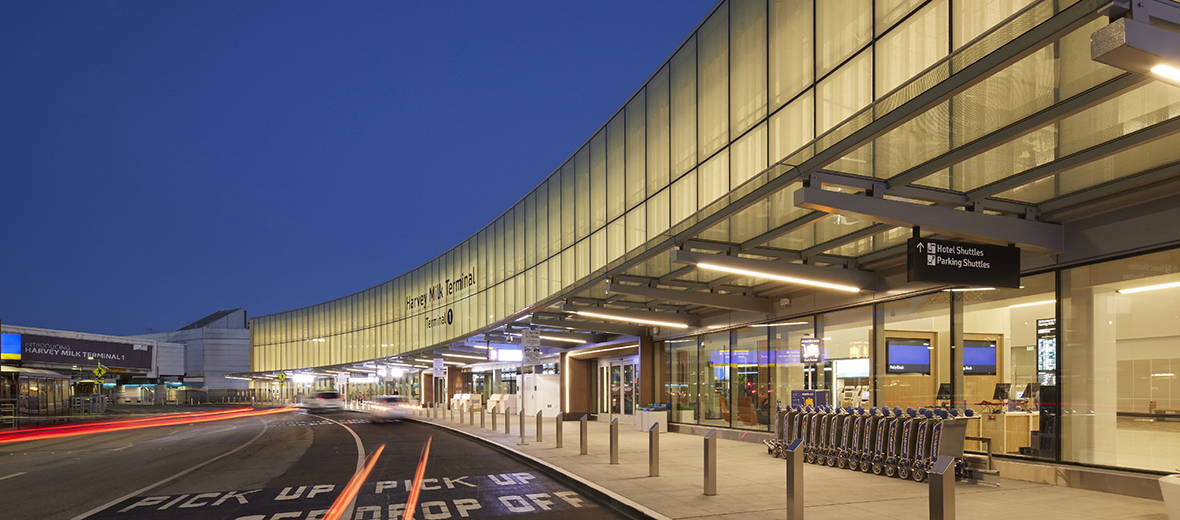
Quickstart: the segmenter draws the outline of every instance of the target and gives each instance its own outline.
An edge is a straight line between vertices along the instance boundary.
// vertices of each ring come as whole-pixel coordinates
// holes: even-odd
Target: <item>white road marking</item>
[[[2,477],[0,477],[0,481],[15,477],[26,474],[28,472],[21,472],[13,474],[12,474]]]
[[[125,495],[103,505],[74,517],[70,520],[82,520],[131,498],[141,495],[159,486],[176,479],[239,451],[245,448],[259,439],[265,434],[268,428],[268,423],[260,418],[259,419],[263,426],[262,430],[254,437],[242,445],[234,449],[161,480]]]
[[[325,417],[321,419],[330,421],[339,425],[348,431],[352,435],[355,440],[357,448],[357,464],[354,472],[359,472],[364,465],[365,455],[365,450],[362,442],[359,436],[352,429],[340,422]],[[355,496],[340,518],[353,518],[354,509],[356,501]]]
[[[110,450],[111,451],[118,452],[116,451],[121,451],[130,447],[135,446],[135,444],[130,444],[117,448]]]

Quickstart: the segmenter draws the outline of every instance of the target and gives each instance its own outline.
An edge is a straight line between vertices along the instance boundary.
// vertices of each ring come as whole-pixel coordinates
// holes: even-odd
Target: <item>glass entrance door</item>
[[[599,360],[598,379],[598,416],[600,421],[609,422],[617,417],[622,424],[634,424],[634,415],[639,387],[638,370],[634,359]]]

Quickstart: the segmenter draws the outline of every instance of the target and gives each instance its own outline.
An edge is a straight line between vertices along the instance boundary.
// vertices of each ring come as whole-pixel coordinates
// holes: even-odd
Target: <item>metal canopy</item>
[[[671,261],[675,263],[694,264],[701,268],[708,266],[719,267],[743,272],[750,276],[769,278],[786,278],[788,283],[794,282],[804,285],[814,285],[806,282],[815,282],[832,285],[848,286],[860,290],[871,290],[875,288],[876,274],[847,268],[823,267],[779,261],[768,261],[732,256],[701,254],[675,249],[671,254]]]
[[[614,283],[610,283],[607,289],[608,293],[615,293],[660,300],[664,300],[732,310],[756,312],[766,314],[770,309],[770,300],[766,298],[754,297],[731,294],[724,294],[701,292],[686,290],[665,289],[643,286],[631,286]]]
[[[1064,230],[1062,225],[1029,220],[933,206],[926,206],[881,198],[847,194],[814,188],[804,188],[795,193],[795,204],[809,209],[857,217],[901,227],[919,226],[925,230],[987,243],[1002,244],[1015,244],[1034,251],[1051,254],[1064,250]]]

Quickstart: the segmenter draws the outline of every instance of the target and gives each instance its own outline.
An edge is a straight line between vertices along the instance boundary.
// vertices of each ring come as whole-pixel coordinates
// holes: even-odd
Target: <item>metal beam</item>
[[[1098,17],[1096,0],[1082,0],[1058,13],[977,60],[950,75],[936,84],[900,104],[892,95],[887,95],[815,140],[820,142],[826,137],[843,133],[847,135],[797,166],[801,175],[808,175],[838,160],[851,151],[924,113],[930,108],[982,81],[992,73],[1018,61]],[[953,65],[963,54],[980,51],[975,47],[987,45],[986,35],[976,40],[976,45],[970,45],[948,56],[927,70],[932,70]],[[849,132],[851,124],[865,114],[875,112],[890,106],[894,107],[856,130]],[[922,74],[911,81],[931,81]],[[895,95],[904,90],[908,83],[890,93]],[[1005,26],[999,26],[995,30],[1003,30]]]
[[[1031,250],[1052,254],[1064,250],[1064,231],[1061,225],[1042,222],[932,206],[928,206],[859,195],[852,195],[812,188],[796,191],[795,205],[826,212],[854,216],[890,225],[909,228],[916,225],[925,230],[987,243],[1006,244],[1013,243]]]
[[[1054,213],[1064,211],[1073,206],[1087,202],[1119,194],[1159,182],[1180,177],[1180,162],[1176,162],[1149,170],[1127,177],[1105,183],[1039,204],[1040,209],[1047,217]]]
[[[672,262],[679,263],[695,264],[702,269],[727,271],[747,276],[768,278],[788,283],[826,287],[845,290],[875,290],[876,274],[845,268],[823,267],[778,261],[769,261],[730,256],[702,254],[679,250],[672,250]]]
[[[650,333],[647,327],[640,327],[617,323],[601,323],[595,322],[575,321],[563,319],[541,318],[534,316],[530,322],[534,325],[596,332],[632,336],[642,336]]]
[[[907,185],[937,172],[981,154],[1045,126],[1056,122],[1146,84],[1152,80],[1130,73],[1121,75],[1024,118],[992,132],[890,178],[887,182],[890,190]]]
[[[801,254],[806,258],[811,258],[821,253],[856,241],[871,236],[893,229],[895,226],[883,224],[874,224],[862,229],[836,238],[804,250]]]
[[[618,284],[609,284],[607,290],[612,293],[618,293],[660,300],[664,300],[732,310],[756,312],[766,314],[770,309],[770,300],[766,298],[760,298],[729,294],[720,294],[657,288],[642,286],[629,286]]]
[[[665,327],[684,328],[699,326],[700,319],[694,315],[676,313],[632,310],[597,307],[581,306],[569,304],[564,304],[561,310],[589,319],[601,319]]]
[[[976,200],[995,195],[1069,169],[1093,162],[1130,148],[1137,147],[1168,136],[1180,131],[1180,118],[1174,118],[1160,123],[1156,124],[1061,158],[1041,166],[1033,168],[967,192],[966,195],[969,200]]]
[[[751,249],[764,244],[776,238],[821,220],[828,215],[820,212],[812,212],[807,214],[746,241],[740,244],[740,249],[744,251]]]

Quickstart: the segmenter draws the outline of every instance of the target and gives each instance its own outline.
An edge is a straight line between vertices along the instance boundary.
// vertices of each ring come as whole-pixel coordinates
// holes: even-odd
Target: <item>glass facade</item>
[[[1169,393],[1173,361],[1156,348],[1167,334],[1166,306],[1117,292],[1119,281],[1171,276],[1165,261],[1106,258],[1161,245],[1141,236],[1119,249],[1026,257],[1022,288],[947,293],[943,287],[908,285],[897,265],[913,230],[853,213],[826,212],[795,205],[803,189],[878,196],[918,208],[937,205],[989,216],[1064,222],[1086,212],[1090,201],[1162,179],[1180,163],[1180,90],[1090,60],[1089,35],[1109,22],[1089,4],[1068,0],[847,0],[728,0],[720,2],[621,107],[528,194],[476,234],[412,272],[358,293],[302,309],[252,319],[252,370],[262,372],[361,362],[448,345],[566,302],[694,315],[704,324],[687,331],[652,330],[665,352],[658,391],[672,405],[674,422],[765,431],[772,409],[797,401],[896,407],[949,406],[1004,410],[1003,422],[980,424],[979,432],[997,436],[997,452],[1042,459],[1158,470],[1172,469],[1176,442],[1154,443],[1165,431],[1142,427],[1133,414],[1163,413],[1180,406],[1180,391]],[[687,268],[668,259],[673,249],[875,273],[878,287],[847,297],[761,278]],[[605,293],[605,282],[755,298],[768,302],[769,314]],[[804,340],[820,343],[819,361],[803,363]],[[1147,323],[1129,310],[1141,308],[1158,319]],[[1139,443],[1163,453],[1127,452]]]

